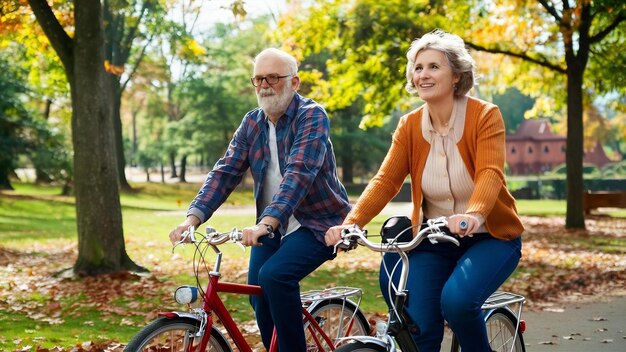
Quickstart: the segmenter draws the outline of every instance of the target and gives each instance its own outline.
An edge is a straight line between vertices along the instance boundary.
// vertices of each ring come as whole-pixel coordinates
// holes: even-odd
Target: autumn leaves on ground
[[[42,246],[20,250],[0,248],[0,311],[5,313],[1,324],[11,324],[11,314],[27,316],[32,320],[32,327],[21,336],[4,336],[0,330],[0,343],[17,351],[46,350],[37,347],[37,331],[48,324],[63,329],[65,320],[71,317],[80,317],[85,308],[95,308],[99,313],[98,318],[82,321],[85,329],[102,324],[114,324],[119,329],[135,329],[154,319],[158,311],[183,308],[174,303],[171,295],[174,284],[170,278],[190,271],[190,261],[176,254],[164,261],[153,258],[151,274],[142,277],[132,274],[116,275],[77,279],[52,275],[72,265],[76,257],[76,245],[70,244],[61,246]],[[523,257],[515,277],[511,278],[503,288],[527,296],[527,309],[540,309],[543,304],[571,297],[591,297],[617,291],[623,292],[626,280],[626,219],[597,216],[587,220],[587,231],[569,231],[564,229],[564,219],[558,218],[523,217],[527,229],[524,238]],[[358,251],[341,255],[338,259],[325,265],[328,283],[333,284],[333,273],[346,271],[331,269],[350,268],[357,275],[378,271],[379,257]],[[74,346],[59,346],[48,350],[55,351],[121,350],[127,341],[104,340],[80,342]],[[245,258],[223,265],[224,278],[245,277]]]

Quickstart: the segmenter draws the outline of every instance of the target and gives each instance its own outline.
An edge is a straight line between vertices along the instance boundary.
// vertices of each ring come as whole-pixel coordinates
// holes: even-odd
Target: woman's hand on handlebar
[[[188,230],[190,226],[197,228],[200,224],[200,219],[193,215],[189,215],[182,223],[172,230],[169,234],[170,240],[174,246],[179,243],[183,240],[188,243],[191,242],[191,236],[187,236],[183,239],[183,234]]]
[[[480,221],[477,216],[470,214],[456,214],[448,217],[448,227],[451,232],[458,235],[459,237],[463,237],[467,236],[472,237],[475,232],[479,229],[480,225]]]

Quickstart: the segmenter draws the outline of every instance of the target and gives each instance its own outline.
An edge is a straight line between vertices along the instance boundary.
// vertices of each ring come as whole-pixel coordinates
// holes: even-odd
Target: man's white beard
[[[279,117],[284,114],[293,98],[292,83],[288,80],[284,86],[281,92],[276,92],[271,86],[265,89],[261,89],[257,94],[257,99],[259,105],[266,115]]]

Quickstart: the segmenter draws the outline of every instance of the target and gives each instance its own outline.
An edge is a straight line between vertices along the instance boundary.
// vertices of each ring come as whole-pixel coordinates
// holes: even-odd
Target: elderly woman
[[[515,271],[521,256],[521,235],[523,227],[517,212],[514,199],[507,189],[504,174],[505,150],[505,127],[498,106],[466,95],[475,81],[475,63],[459,36],[436,30],[411,43],[407,56],[406,88],[409,93],[417,94],[426,104],[402,117],[393,136],[392,144],[379,170],[343,223],[327,230],[326,245],[333,245],[339,241],[341,229],[354,225],[365,227],[399,191],[406,177],[410,175],[413,207],[412,222],[418,224],[427,219],[445,216],[449,218],[449,231],[458,235],[461,245],[423,242],[409,254],[410,262],[408,289],[410,294],[406,308],[409,315],[420,329],[413,337],[420,351],[439,351],[444,331],[444,319],[448,321],[464,351],[490,351],[481,309],[482,303]],[[396,254],[386,254],[383,259],[383,267],[392,268],[400,257]],[[381,287],[388,304],[390,299],[387,293],[388,276],[381,269]]]

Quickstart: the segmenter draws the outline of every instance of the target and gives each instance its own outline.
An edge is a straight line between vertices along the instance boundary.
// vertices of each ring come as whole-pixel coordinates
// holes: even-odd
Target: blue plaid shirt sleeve
[[[241,181],[245,172],[249,167],[248,156],[250,149],[246,136],[248,127],[246,115],[236,131],[231,141],[225,154],[215,165],[212,171],[209,172],[203,185],[190,205],[187,215],[196,215],[202,223],[209,219],[215,211],[227,198]]]

